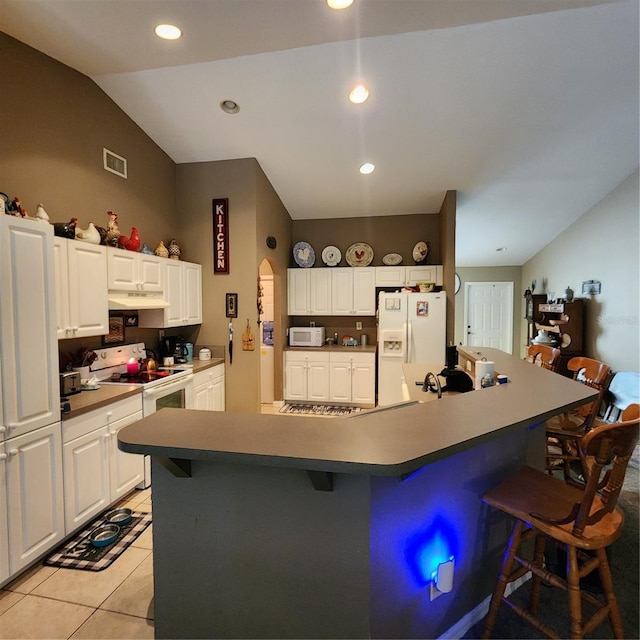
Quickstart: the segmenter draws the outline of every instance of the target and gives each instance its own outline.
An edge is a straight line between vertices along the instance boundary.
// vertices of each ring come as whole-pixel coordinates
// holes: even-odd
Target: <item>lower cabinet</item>
[[[4,578],[14,575],[65,538],[63,478],[61,464],[62,450],[60,422],[58,422],[5,441],[3,453],[7,456],[3,461],[7,468],[0,473],[6,485],[6,516],[8,534],[8,574]],[[0,505],[0,523],[3,518],[2,509]],[[0,541],[0,555],[4,546]],[[0,570],[4,563],[0,558]],[[4,572],[7,567],[5,555]]]
[[[5,470],[7,457],[5,443],[0,441],[0,585],[10,576],[9,563],[8,526],[7,513],[7,491],[6,472]]]
[[[63,457],[65,517],[66,530],[70,533],[92,519],[111,504],[117,501],[141,483],[144,477],[144,456],[122,452],[117,445],[117,434],[120,429],[142,418],[142,398],[139,394],[63,422]]]
[[[375,353],[368,353],[293,351],[285,351],[285,371],[284,400],[296,402],[331,402],[369,406],[375,406]]]
[[[194,409],[198,410],[215,411],[225,411],[225,372],[223,363],[199,372],[194,374]]]

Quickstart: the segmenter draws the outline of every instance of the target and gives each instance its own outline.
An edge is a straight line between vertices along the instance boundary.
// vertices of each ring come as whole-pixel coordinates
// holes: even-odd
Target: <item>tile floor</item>
[[[86,639],[145,639],[154,637],[152,546],[152,523],[108,568],[98,572],[75,570],[45,566],[40,562],[0,590],[0,638],[51,639],[81,638]],[[151,512],[151,489],[132,492],[116,506],[130,507],[136,511]]]

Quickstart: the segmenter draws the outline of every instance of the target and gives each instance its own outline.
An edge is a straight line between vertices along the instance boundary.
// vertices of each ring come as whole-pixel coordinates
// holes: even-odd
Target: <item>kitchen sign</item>
[[[213,235],[214,257],[214,274],[229,274],[229,243],[228,198],[212,200],[213,210]]]

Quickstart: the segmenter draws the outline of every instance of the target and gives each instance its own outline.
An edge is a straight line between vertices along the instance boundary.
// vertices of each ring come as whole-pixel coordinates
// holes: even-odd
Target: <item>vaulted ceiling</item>
[[[319,0],[0,0],[0,29],[91,77],[176,163],[256,157],[293,219],[371,216],[438,212],[447,189],[458,190],[457,261],[458,266],[521,265],[638,168],[639,87],[638,82],[638,0],[356,0],[350,8],[336,12]],[[180,26],[184,37],[174,42],[160,41],[152,28],[163,21]],[[362,105],[351,105],[346,95],[358,80],[367,82],[371,97]],[[225,98],[237,101],[241,110],[233,116],[218,108]],[[377,166],[371,175],[361,175],[357,169],[365,161]]]

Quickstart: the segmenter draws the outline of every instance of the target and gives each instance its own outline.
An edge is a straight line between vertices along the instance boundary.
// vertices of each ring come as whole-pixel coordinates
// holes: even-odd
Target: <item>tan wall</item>
[[[440,212],[440,220],[441,228],[440,241],[443,269],[443,283],[447,296],[447,308],[446,339],[448,344],[454,342],[455,328],[455,296],[454,292],[455,268],[455,240],[456,222],[457,192],[449,190],[446,194]]]
[[[108,221],[107,210],[118,212],[121,231],[128,236],[132,226],[137,226],[142,240],[153,249],[160,240],[170,240],[176,230],[175,164],[92,80],[76,71],[0,32],[3,89],[0,104],[0,138],[2,145],[0,156],[0,189],[12,197],[18,196],[29,214],[34,216],[37,203],[43,204],[52,222],[65,221],[77,216],[79,227],[86,227],[90,221],[105,227]],[[124,179],[103,169],[103,146],[128,159],[128,179]],[[182,257],[189,260],[188,249]]]
[[[227,354],[226,381],[226,406],[229,411],[260,411],[260,350],[242,351],[242,338],[248,319],[253,334],[259,344],[257,304],[257,283],[260,263],[264,257],[268,257],[276,274],[286,271],[285,257],[289,252],[288,216],[254,158],[237,160],[184,164],[177,166],[177,188],[180,205],[181,237],[193,253],[193,260],[203,265],[203,323],[196,341],[197,345],[228,345],[228,324],[225,301],[226,293],[238,293],[238,318],[234,320],[233,361],[230,365]],[[213,232],[212,199],[229,198],[229,254],[230,274],[216,276],[213,271]],[[279,249],[272,251],[266,247],[265,238],[260,238],[265,234],[280,236]]]
[[[442,257],[440,243],[440,217],[438,213],[397,216],[381,216],[361,218],[299,220],[293,221],[292,242],[306,241],[313,247],[316,255],[315,267],[324,267],[321,256],[323,248],[330,245],[338,246],[342,254],[341,266],[348,266],[345,257],[346,250],[352,244],[358,242],[368,243],[374,251],[374,257],[372,265],[381,266],[383,256],[388,253],[398,253],[403,256],[402,264],[413,265],[412,250],[418,241],[429,241],[431,249],[428,261],[432,264],[441,264]],[[296,266],[291,253],[289,263],[292,267]]]

